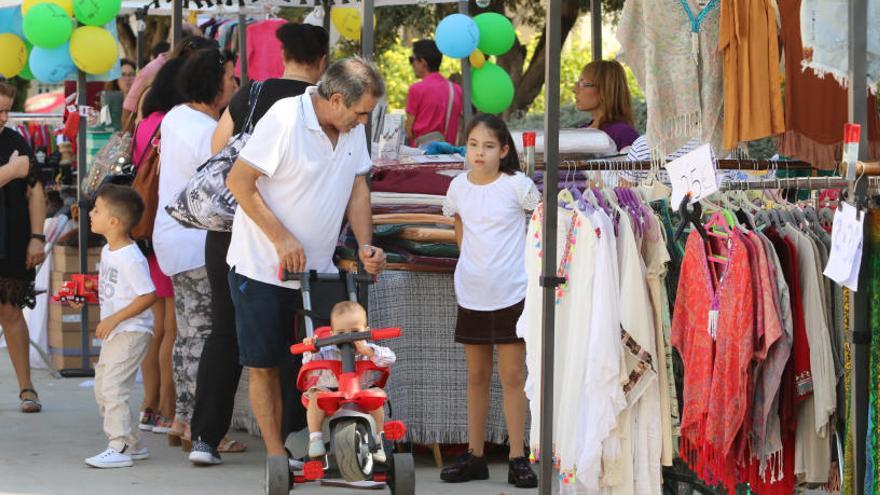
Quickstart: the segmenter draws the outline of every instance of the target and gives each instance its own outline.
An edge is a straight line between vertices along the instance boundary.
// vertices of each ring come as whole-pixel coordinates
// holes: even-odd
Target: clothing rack
[[[59,113],[55,114],[27,113],[15,112],[11,112],[9,116],[10,121],[42,122],[42,121],[54,123],[60,123],[63,119],[63,114]]]
[[[658,168],[658,162],[646,161],[635,161],[615,160],[604,158],[606,159],[582,159],[572,160],[560,159],[558,167],[572,170],[599,171],[641,170],[645,171]],[[813,170],[812,165],[806,162],[790,160],[763,160],[741,159],[720,159],[715,161],[716,169],[723,170],[760,171],[783,170]],[[536,169],[541,170],[545,169],[543,161],[539,161],[536,165]],[[880,169],[880,163],[877,168]]]
[[[721,185],[721,191],[746,190],[787,189],[815,190],[826,189],[842,189],[847,188],[851,183],[844,178],[827,176],[829,177],[802,177],[758,180],[754,181],[727,181]]]

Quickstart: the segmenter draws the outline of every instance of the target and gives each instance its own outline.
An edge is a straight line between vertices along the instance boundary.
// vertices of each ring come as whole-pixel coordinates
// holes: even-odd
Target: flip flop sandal
[[[233,439],[223,439],[218,447],[218,452],[223,453],[241,453],[247,451],[247,445],[243,443]]]
[[[42,406],[39,400],[37,392],[31,388],[25,388],[20,391],[19,397],[21,401],[20,406],[21,413],[37,413],[41,412]],[[33,399],[22,397],[27,393],[32,393],[34,397]]]

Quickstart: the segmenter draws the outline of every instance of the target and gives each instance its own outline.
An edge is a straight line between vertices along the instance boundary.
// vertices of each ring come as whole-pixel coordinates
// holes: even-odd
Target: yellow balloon
[[[335,7],[331,9],[331,21],[341,35],[351,40],[358,41],[361,35],[361,16],[358,8],[351,8]]]
[[[70,42],[70,51],[71,57],[77,67],[87,73],[92,74],[102,74],[112,69],[118,58],[118,45],[113,36],[105,29],[93,26],[82,26],[73,31]]]
[[[24,0],[21,7],[22,11],[22,15],[25,15],[30,8],[36,5],[44,3],[53,3],[57,5],[63,9],[68,15],[72,16],[74,15],[73,4],[73,0]]]
[[[470,64],[476,69],[482,68],[486,61],[486,59],[484,55],[479,49],[475,49],[469,57]]]
[[[8,33],[0,34],[0,75],[9,78],[16,76],[26,66],[28,59],[28,53],[27,48],[23,40],[14,34]]]

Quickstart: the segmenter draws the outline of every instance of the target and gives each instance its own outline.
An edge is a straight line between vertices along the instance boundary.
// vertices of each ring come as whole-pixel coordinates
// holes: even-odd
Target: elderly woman
[[[16,88],[0,77],[0,247],[0,324],[7,342],[8,350],[19,385],[20,411],[27,413],[41,412],[41,405],[31,380],[29,356],[29,333],[22,309],[32,297],[35,266],[43,261],[45,238],[43,231],[46,209],[43,187],[30,173],[30,159],[32,152],[24,138],[14,130],[5,127],[16,95]]]
[[[593,61],[584,67],[580,77],[574,87],[577,110],[590,113],[591,119],[584,127],[599,129],[607,133],[616,144],[618,151],[622,151],[633,143],[639,136],[638,130],[634,129],[630,94],[627,84],[625,69],[618,61]]]

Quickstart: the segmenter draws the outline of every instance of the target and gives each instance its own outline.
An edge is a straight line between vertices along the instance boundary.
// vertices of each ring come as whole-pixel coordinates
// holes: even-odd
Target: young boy
[[[139,432],[133,420],[129,401],[136,374],[147,351],[152,336],[153,318],[149,309],[156,299],[154,286],[150,277],[147,261],[128,233],[140,221],[145,205],[138,193],[129,187],[105,184],[97,193],[94,208],[90,211],[91,231],[105,237],[107,243],[102,250],[99,274],[100,322],[95,333],[103,342],[98,363],[95,369],[95,393],[100,413],[104,417],[103,428],[109,440],[108,448],[103,452],[85,460],[86,464],[98,468],[131,467],[134,461],[149,458],[149,449],[139,446]]]
[[[313,400],[319,391],[332,391],[338,389],[338,381],[331,371],[322,370],[317,377],[311,377],[309,388],[305,395],[310,399],[307,411],[307,423],[310,434],[309,449],[309,458],[319,458],[326,454],[322,431],[325,413],[318,405],[317,400]],[[333,334],[368,331],[366,310],[359,304],[351,301],[344,301],[335,305],[331,311],[331,327]],[[358,360],[370,360],[377,366],[389,369],[394,363],[397,357],[391,349],[362,341],[356,341],[355,346]],[[341,361],[341,351],[335,346],[329,346],[320,349],[318,353],[303,353],[303,364],[316,360],[332,360]],[[381,407],[369,412],[375,422],[377,435],[384,430],[384,411]],[[361,389],[370,388],[375,381],[369,376],[361,376]],[[374,460],[379,463],[387,462],[384,450],[380,449],[373,454]],[[316,339],[312,338],[302,341],[308,345]],[[377,442],[381,445],[381,437],[376,437]]]

